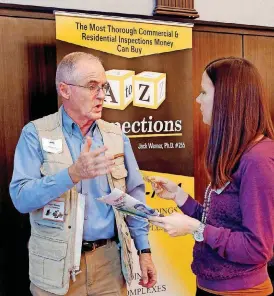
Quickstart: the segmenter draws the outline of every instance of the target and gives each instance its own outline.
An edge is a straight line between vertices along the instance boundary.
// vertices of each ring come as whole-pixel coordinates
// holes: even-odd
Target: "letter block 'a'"
[[[123,110],[133,101],[133,78],[136,72],[129,70],[119,70],[114,69],[106,71],[107,79],[110,85],[110,87],[106,93],[104,103],[104,107],[112,109],[116,109]]]
[[[156,109],[162,104],[166,97],[166,73],[150,72],[146,71],[140,73],[134,77],[134,96],[133,105],[135,106],[147,108]]]

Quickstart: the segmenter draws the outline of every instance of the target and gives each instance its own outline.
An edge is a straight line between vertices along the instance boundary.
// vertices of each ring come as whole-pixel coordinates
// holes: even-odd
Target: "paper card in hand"
[[[156,210],[150,207],[138,200],[117,188],[114,188],[110,194],[97,199],[98,200],[113,206],[118,210],[126,213],[127,214],[143,218],[148,219],[149,216],[160,216],[160,213]]]

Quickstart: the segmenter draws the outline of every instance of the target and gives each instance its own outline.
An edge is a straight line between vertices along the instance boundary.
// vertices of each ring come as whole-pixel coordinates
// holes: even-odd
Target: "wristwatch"
[[[151,253],[151,249],[149,248],[145,249],[139,250],[137,252],[137,256],[138,255],[146,253]]]
[[[193,236],[194,240],[198,242],[202,242],[204,240],[204,236],[203,233],[206,225],[205,224],[201,222],[199,225],[197,230],[193,232]]]

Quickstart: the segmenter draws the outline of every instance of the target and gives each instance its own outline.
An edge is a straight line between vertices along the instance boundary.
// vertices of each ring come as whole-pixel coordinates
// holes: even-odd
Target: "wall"
[[[35,0],[5,0],[1,3],[7,3],[29,5],[37,6],[54,7],[72,9],[84,10],[97,11],[107,12],[122,13],[133,14],[148,15],[152,15],[153,11],[155,5],[154,0],[95,0],[88,1],[84,0],[77,0],[79,1],[69,0],[65,1],[61,0],[41,0],[38,2]]]
[[[29,236],[29,228],[28,215],[21,215],[16,211],[11,202],[8,191],[8,185],[12,174],[14,150],[22,128],[28,121],[53,112],[57,109],[57,100],[53,78],[56,68],[55,35],[55,22],[51,15],[44,17],[49,19],[40,19],[41,13],[36,15],[27,13],[21,18],[5,16],[3,11],[0,20],[1,33],[0,38],[0,68],[5,75],[0,75],[0,124],[6,128],[0,131],[0,165],[1,169],[0,180],[0,230],[1,234],[0,245],[0,296],[29,295],[27,244]],[[197,96],[200,90],[200,79],[204,66],[211,60],[219,57],[232,55],[245,57],[255,63],[262,75],[266,84],[272,112],[272,116],[274,120],[274,32],[268,31],[231,29],[216,27],[195,25],[193,37],[193,99]],[[274,18],[269,16],[273,11],[274,0],[263,0],[265,8],[255,5],[263,1],[253,0],[218,0],[195,0],[197,9],[203,19],[214,21],[249,23],[253,25],[265,25],[274,26]],[[120,5],[113,5],[114,0],[93,0],[93,7],[87,7],[85,0],[78,0],[77,5],[71,0],[67,0],[66,8],[84,9],[102,11],[151,15],[153,8],[153,0],[120,0]],[[199,107],[194,103],[194,120],[195,193],[197,199],[202,200],[207,181],[204,172],[201,159],[208,131],[206,127],[202,122]],[[39,5],[60,7],[64,6],[64,2],[60,0],[40,0]],[[30,0],[10,0],[4,2],[34,5],[38,2]],[[244,9],[243,3],[247,5],[247,1],[252,2],[253,8]],[[234,8],[239,5],[237,12]],[[16,285],[13,284],[16,277]],[[261,16],[256,18],[257,13]],[[205,3],[210,3],[210,7]]]
[[[219,22],[243,24],[274,27],[274,19],[273,15],[274,7],[274,0],[199,0],[195,0],[195,8],[200,15],[200,20]],[[93,0],[92,1],[80,0],[76,1],[72,0],[62,1],[64,0],[41,0],[38,2],[35,0],[5,0],[1,3],[8,3],[28,5],[51,7],[96,11],[110,12],[145,15],[152,15],[156,0],[118,0]]]
[[[0,230],[2,239],[0,241],[0,296],[29,295],[27,244],[30,230],[28,219],[28,215],[20,215],[13,206],[8,191],[8,185],[10,181],[13,168],[13,160],[14,150],[23,126],[29,121],[51,113],[57,110],[57,99],[55,90],[54,79],[56,67],[55,36],[55,23],[52,15],[46,14],[45,19],[40,19],[43,13],[37,14],[28,12],[20,17],[3,16],[6,12],[1,10],[0,25],[1,30],[0,39],[0,68],[5,75],[0,75],[0,124],[6,128],[0,130],[0,165],[1,169],[0,180]],[[272,116],[274,120],[274,32],[254,30],[195,25],[193,34],[193,100],[200,90],[200,78],[205,65],[210,61],[219,57],[232,55],[246,57],[256,65],[261,73],[266,84],[271,106]],[[195,197],[202,202],[204,192],[207,182],[203,167],[202,156],[208,133],[207,127],[202,122],[199,107],[194,101],[194,127]],[[16,277],[16,285],[13,284]]]
[[[209,0],[195,0],[195,9],[200,13],[200,20],[221,22],[242,24],[264,26],[274,27],[274,19],[273,15],[274,9],[274,0]]]
[[[13,167],[14,152],[22,127],[29,121],[57,111],[57,102],[54,79],[56,68],[55,25],[54,20],[23,18],[0,16],[0,67],[1,71],[0,80],[0,124],[2,128],[0,132],[0,166],[1,170],[0,177],[0,231],[1,235],[0,244],[0,296],[29,295],[28,266],[28,256],[27,245],[30,234],[29,215],[17,212],[12,204],[8,189],[11,178]],[[13,283],[16,278],[16,284]]]

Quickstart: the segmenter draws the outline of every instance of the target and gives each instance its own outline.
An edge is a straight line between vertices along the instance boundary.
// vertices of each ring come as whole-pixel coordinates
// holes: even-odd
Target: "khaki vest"
[[[74,273],[73,263],[74,261],[74,247],[76,215],[76,209],[78,194],[75,186],[60,196],[59,199],[65,201],[65,220],[61,223],[42,219],[43,208],[30,212],[31,234],[29,245],[29,270],[30,280],[37,286],[46,291],[60,295],[64,295],[68,292],[70,276]],[[41,169],[42,176],[50,176],[72,165],[73,161],[62,130],[62,109],[60,108],[58,112],[34,121],[33,123],[37,131],[44,160]],[[122,271],[127,282],[130,283],[133,277],[133,265],[131,249],[131,239],[129,231],[124,219],[125,215],[113,208],[116,220],[117,227],[121,250]],[[116,125],[98,119],[97,123],[103,139],[104,144],[108,147],[108,153],[114,155],[123,155],[124,150],[124,146],[121,129]],[[126,184],[125,179],[127,175],[127,171],[124,164],[124,156],[115,158],[115,166],[113,171],[107,176],[111,190],[115,187],[120,189],[126,192]],[[57,154],[45,152],[42,148],[42,138],[52,139],[53,140],[62,139],[62,152]]]

